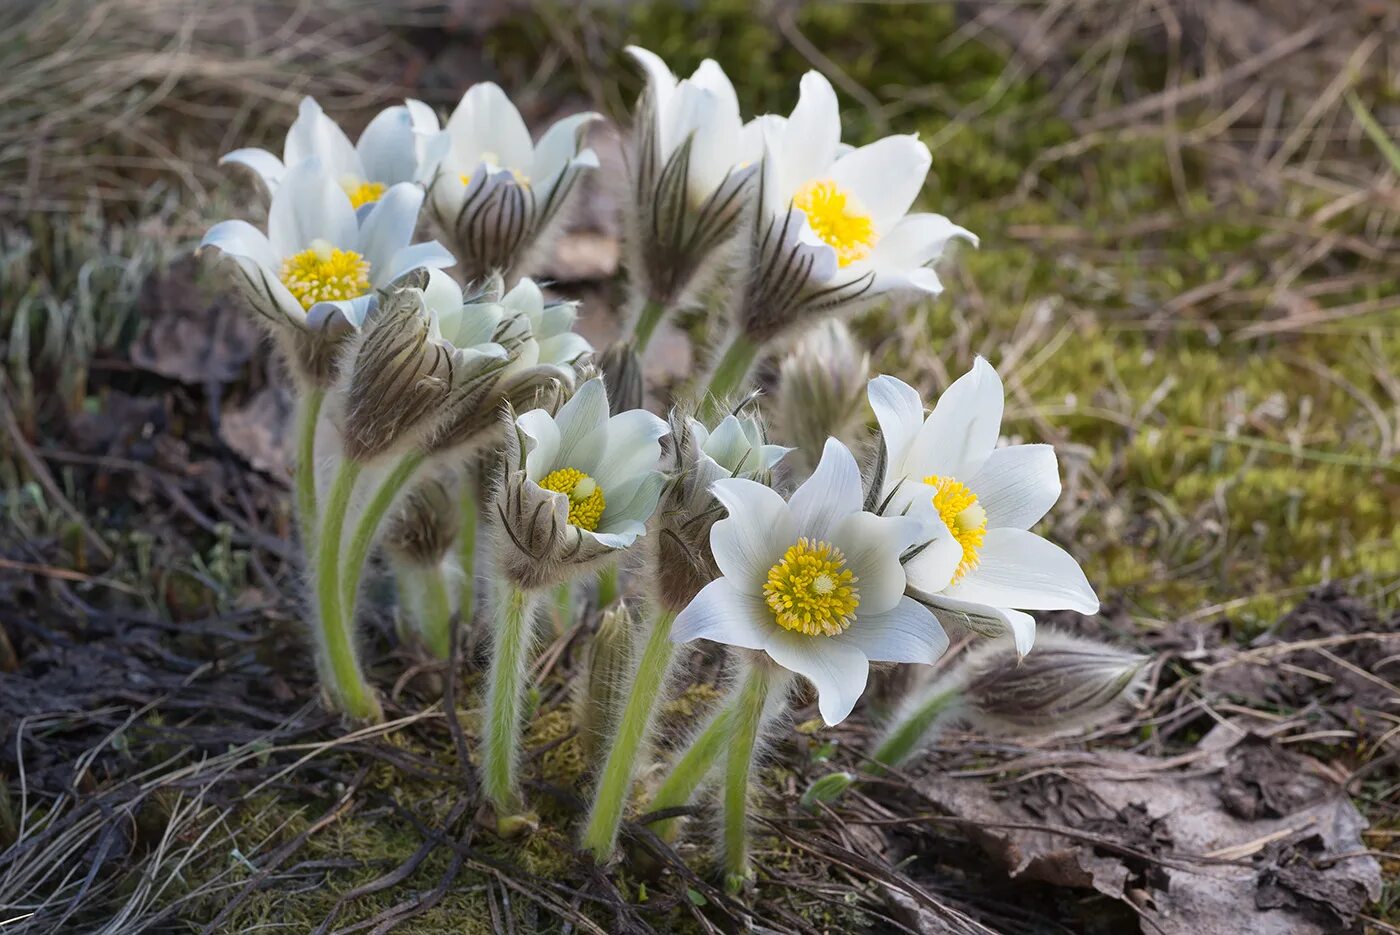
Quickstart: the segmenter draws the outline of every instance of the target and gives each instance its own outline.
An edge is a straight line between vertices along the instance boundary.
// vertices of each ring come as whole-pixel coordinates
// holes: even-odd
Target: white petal
[[[428,283],[424,293],[425,302],[430,309],[440,317],[447,315],[460,315],[463,310],[463,296],[461,288],[450,275],[438,269],[429,269]],[[454,341],[459,346],[466,346],[459,343]],[[472,343],[482,343],[480,340]]]
[[[418,137],[414,129],[412,116],[407,106],[399,105],[384,109],[368,124],[357,142],[356,147],[367,180],[392,185],[416,180],[418,165]]]
[[[200,243],[200,248],[213,247],[232,257],[244,257],[265,268],[274,276],[280,265],[282,259],[276,255],[266,235],[243,220],[228,220],[213,225]]]
[[[1011,446],[994,450],[978,473],[968,484],[986,513],[989,527],[1006,527],[1028,529],[1040,520],[1060,497],[1061,489],[1056,457],[1052,446],[1043,444]]]
[[[739,593],[726,578],[719,578],[705,586],[677,617],[672,626],[671,638],[674,643],[684,643],[699,639],[706,639],[742,648],[761,650],[766,645],[772,617],[760,598]]]
[[[555,336],[539,339],[537,343],[541,360],[556,365],[570,364],[585,355],[594,352],[590,343],[581,335],[569,332]]]
[[[879,425],[885,449],[886,465],[882,492],[888,492],[904,475],[903,470],[907,454],[924,422],[924,409],[919,393],[912,387],[893,376],[882,375],[870,380],[868,387],[868,398]]]
[[[832,167],[830,175],[839,186],[853,193],[860,204],[871,215],[878,233],[888,231],[907,213],[923,186],[931,161],[927,147],[913,136],[902,135],[887,137],[854,150],[838,159]]]
[[[753,452],[749,437],[745,434],[743,425],[737,416],[729,413],[701,445],[701,450],[729,473],[739,470],[751,472],[758,469],[757,453]]]
[[[470,88],[448,121],[447,128],[453,139],[454,156],[460,158],[467,166],[475,167],[486,153],[493,157],[496,164],[503,168],[528,171],[533,161],[533,147],[528,130],[518,111],[501,88],[490,82],[482,82]]]
[[[555,419],[560,435],[559,451],[552,463],[554,469],[573,468],[591,476],[595,471],[604,452],[607,439],[608,403],[602,379],[594,379],[585,383],[572,398],[561,407]]]
[[[781,155],[782,171],[794,187],[828,176],[836,159],[841,133],[839,105],[835,92],[828,80],[817,71],[808,71],[800,80],[798,101],[782,132],[784,144]]]
[[[598,113],[586,112],[566,117],[556,122],[548,129],[535,146],[532,167],[528,170],[530,177],[536,184],[552,179],[566,168],[580,150],[586,125],[603,118]]]
[[[831,534],[831,542],[842,550],[849,568],[856,575],[859,594],[859,611],[863,614],[880,614],[890,610],[900,602],[906,587],[906,573],[899,557],[917,538],[922,525],[916,520],[904,517],[884,517],[864,512],[849,514],[838,522]]]
[[[599,522],[599,530],[604,532],[615,531],[625,526],[635,528],[638,535],[644,534],[646,523],[655,511],[666,482],[666,476],[659,472],[651,472],[633,478],[622,486],[609,490],[605,488],[605,509]]]
[[[904,567],[909,590],[922,595],[938,594],[948,587],[963,558],[963,548],[947,529],[945,525],[941,534],[937,535],[915,555],[906,562]]]
[[[858,618],[848,630],[833,638],[856,646],[872,661],[931,664],[943,655],[949,644],[948,636],[933,613],[912,598],[902,597],[893,609],[878,615],[859,614]]]
[[[677,82],[675,75],[661,58],[648,50],[633,45],[626,47],[626,51],[639,63],[647,76],[649,92],[652,96],[654,109],[658,120],[669,111]],[[661,156],[663,161],[669,154],[668,150],[662,149]]]
[[[554,420],[546,410],[534,409],[519,415],[516,420],[516,425],[526,438],[526,477],[537,482],[552,470],[560,444],[560,433]],[[515,465],[507,465],[508,470],[515,470]]]
[[[871,256],[872,265],[912,271],[940,258],[951,240],[955,238],[965,239],[976,245],[978,241],[977,236],[940,215],[919,213],[905,216],[877,241]]]
[[[665,421],[645,410],[635,409],[610,417],[606,430],[606,448],[592,476],[603,487],[605,495],[611,486],[631,481],[640,474],[655,470],[661,454],[659,439],[666,435],[668,430]]]
[[[821,460],[814,472],[789,499],[789,506],[799,535],[819,540],[827,540],[836,523],[847,515],[862,511],[863,495],[860,474],[854,458],[845,445],[833,438],[828,438]]]
[[[311,159],[292,166],[285,175],[272,199],[268,222],[269,239],[275,252],[282,257],[288,257],[309,248],[315,240],[324,240],[341,249],[357,250],[359,231],[355,211],[347,194],[316,160]]]
[[[713,483],[710,488],[715,497],[728,511],[728,516],[712,525],[710,539],[713,556],[722,573],[733,582],[735,587],[749,593],[759,593],[769,570],[796,541],[796,529],[787,503],[772,489],[753,481],[740,478],[723,478]]]
[[[957,625],[985,637],[1008,635],[1013,637],[1018,654],[1023,656],[1030,652],[1034,645],[1036,634],[1036,622],[1034,617],[1021,611],[997,607],[950,598],[945,595],[938,595],[927,600],[935,616],[951,625]]]
[[[373,275],[377,272],[389,275],[388,266],[396,254],[411,241],[424,195],[423,190],[415,184],[406,182],[394,185],[371,205],[360,228],[360,252],[371,263],[371,274],[377,284],[381,281]]]
[[[917,436],[908,461],[912,475],[919,480],[931,475],[957,478],[965,483],[979,471],[996,445],[1004,407],[1004,392],[999,375],[984,358],[978,357],[970,371],[953,382],[938,400],[933,412],[926,421]]]
[[[375,286],[380,287],[393,283],[407,273],[419,268],[438,269],[454,265],[456,261],[455,257],[437,241],[406,245],[395,252],[386,265],[380,268],[383,272],[371,268],[371,276]]]
[[[1078,563],[1066,551],[1033,533],[1020,529],[999,528],[988,530],[979,554],[979,564],[945,592],[948,597],[999,607],[1038,610],[1070,609],[1085,614],[1097,613],[1099,602]]]
[[[308,159],[317,159],[325,172],[337,183],[345,176],[364,178],[364,172],[354,147],[343,131],[321,108],[313,98],[307,96],[300,103],[298,116],[290,128],[284,144],[283,162],[289,169]]]
[[[267,150],[256,148],[243,148],[231,152],[220,158],[219,164],[239,164],[247,167],[256,173],[262,180],[269,192],[275,191],[285,171],[285,167],[281,159]]]
[[[807,678],[817,690],[820,714],[828,725],[838,724],[848,716],[863,692],[868,678],[868,659],[860,649],[852,644],[821,636],[809,636],[776,628],[770,634],[766,649],[770,657],[780,665]]]

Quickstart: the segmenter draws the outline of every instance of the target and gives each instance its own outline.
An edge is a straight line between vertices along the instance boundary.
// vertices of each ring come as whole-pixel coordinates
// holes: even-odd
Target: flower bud
[[[642,408],[644,404],[644,386],[642,364],[634,346],[627,342],[616,342],[607,348],[597,359],[596,365],[603,377],[608,393],[612,413],[616,414],[625,410]]]
[[[1020,658],[1012,641],[1003,638],[972,649],[950,677],[961,680],[965,719],[978,728],[1001,733],[1056,730],[1090,726],[1107,721],[1133,700],[1141,689],[1139,678],[1150,659],[1095,640],[1049,631],[1041,634],[1033,651]]]
[[[814,781],[803,794],[800,800],[801,807],[808,811],[815,811],[818,804],[830,803],[838,798],[857,781],[853,774],[844,771],[825,775]]]
[[[597,630],[584,649],[583,670],[576,682],[578,689],[575,704],[578,733],[588,763],[601,761],[605,742],[615,734],[615,726],[626,702],[626,693],[632,668],[633,632],[631,616],[624,601],[603,612]]]
[[[460,529],[456,483],[437,478],[431,478],[420,483],[407,494],[387,528],[382,541],[383,548],[399,560],[416,564],[429,565],[438,563],[452,548]]]
[[[828,319],[803,335],[781,359],[773,422],[782,437],[796,447],[802,460],[798,467],[810,472],[812,465],[809,459],[821,451],[828,436],[852,443],[864,422],[866,386],[869,378],[870,356],[840,320]]]

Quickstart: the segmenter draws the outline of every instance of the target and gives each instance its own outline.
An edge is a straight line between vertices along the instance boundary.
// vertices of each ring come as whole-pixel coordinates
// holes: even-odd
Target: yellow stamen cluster
[[[370,263],[357,252],[337,248],[323,240],[316,240],[311,247],[284,260],[279,278],[301,305],[308,310],[318,302],[348,300],[366,294],[370,289]]]
[[[863,211],[856,199],[830,179],[809,181],[794,196],[793,205],[804,212],[813,232],[836,251],[839,265],[844,267],[869,255],[878,237],[872,217]]]
[[[935,489],[932,501],[941,517],[963,550],[963,557],[954,575],[953,581],[959,580],[979,563],[978,550],[983,544],[987,527],[987,515],[985,509],[977,502],[978,498],[966,485],[950,477],[930,475],[922,481]]]
[[[381,182],[348,180],[341,183],[349,198],[353,207],[357,209],[364,205],[378,201],[383,195],[387,186]]]
[[[858,579],[846,565],[846,560],[840,549],[829,543],[803,537],[787,550],[781,560],[770,568],[764,588],[765,599],[779,626],[810,636],[840,634],[853,623],[859,602]]]
[[[562,468],[552,472],[540,481],[538,485],[544,489],[565,494],[569,499],[568,523],[586,531],[596,531],[606,505],[604,494],[600,486],[588,475],[574,468]]]

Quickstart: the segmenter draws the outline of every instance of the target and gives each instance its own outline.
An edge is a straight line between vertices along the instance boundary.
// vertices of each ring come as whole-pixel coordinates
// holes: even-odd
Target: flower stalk
[[[644,354],[656,329],[665,315],[666,309],[664,304],[654,299],[646,299],[634,325],[632,339],[638,356]]]
[[[499,819],[509,818],[520,806],[517,773],[523,727],[522,709],[528,672],[530,650],[533,644],[537,595],[521,587],[503,582],[499,616],[489,671],[482,755],[483,788]]]
[[[671,612],[661,612],[654,622],[627,695],[628,700],[620,718],[597,787],[583,837],[583,845],[600,863],[610,858],[614,849],[622,813],[636,774],[638,755],[653,723],[656,704],[675,655],[671,639],[671,628],[676,615]]]
[[[474,618],[476,598],[476,559],[479,513],[475,478],[470,475],[462,480],[459,505],[460,525],[458,541],[458,560],[462,575],[458,605],[464,625],[469,624]]]
[[[451,631],[453,620],[453,608],[442,564],[426,564],[394,563],[401,603],[411,608],[410,617],[412,627],[435,658],[448,661],[451,653]]]
[[[713,420],[723,415],[725,403],[743,386],[762,347],[742,333],[736,333],[721,357],[712,374],[702,402],[702,419]]]
[[[726,888],[732,892],[740,892],[751,876],[747,816],[750,783],[758,741],[758,735],[770,689],[771,679],[770,666],[765,663],[752,665],[736,702],[732,717],[725,771],[722,803],[723,811],[722,841]]]
[[[689,803],[714,766],[730,737],[733,705],[727,704],[712,716],[709,722],[693,740],[656,792],[649,806],[650,811],[659,812],[681,807]],[[653,830],[663,840],[673,843],[680,828],[680,817],[671,817],[654,822]]]
[[[373,690],[365,681],[354,642],[353,617],[345,612],[340,585],[339,566],[340,547],[346,514],[361,467],[357,462],[346,460],[340,465],[331,487],[322,519],[316,562],[316,594],[319,613],[317,631],[323,677],[337,706],[352,718],[373,721],[383,716]]]
[[[412,450],[400,458],[377,489],[356,523],[341,571],[341,600],[345,608],[353,612],[364,567],[374,543],[378,530],[394,501],[425,460],[425,456],[420,450]]]
[[[873,753],[870,761],[864,771],[874,776],[881,776],[891,767],[897,767],[919,748],[935,725],[951,712],[958,708],[962,700],[961,685],[953,686],[930,694],[907,713],[896,720]]]
[[[325,392],[320,386],[312,386],[305,391],[299,408],[297,424],[297,455],[295,473],[295,500],[304,552],[308,555],[316,555],[315,538],[318,524],[315,473],[315,438]]]

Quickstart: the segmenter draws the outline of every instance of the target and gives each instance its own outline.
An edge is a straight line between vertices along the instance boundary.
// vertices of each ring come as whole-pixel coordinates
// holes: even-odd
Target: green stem
[[[671,630],[676,614],[668,611],[661,614],[654,623],[636,672],[603,769],[583,837],[583,845],[600,862],[610,858],[614,849],[621,816],[635,777],[637,756],[651,726],[657,700],[675,654],[671,639]]]
[[[363,720],[378,720],[381,716],[379,704],[361,671],[353,636],[353,617],[347,617],[342,606],[338,561],[345,516],[360,468],[355,462],[344,461],[337,470],[323,515],[316,559],[315,587],[319,612],[319,642],[323,655],[322,666],[323,678],[330,678],[328,688],[337,705],[352,717]]]
[[[888,767],[897,766],[915,750],[923,738],[942,716],[960,702],[961,695],[957,688],[951,688],[940,692],[935,692],[894,723],[872,755],[872,762],[864,767],[864,771],[875,776],[883,775]]]
[[[597,573],[597,584],[598,606],[599,611],[606,609],[616,602],[620,596],[618,564],[615,560],[603,565]]]
[[[726,704],[711,719],[709,723],[694,739],[658,789],[649,805],[649,811],[661,811],[686,806],[710,772],[728,742],[733,711],[732,705]],[[681,818],[667,818],[653,823],[652,829],[659,837],[668,842],[674,841],[680,826]]]
[[[516,586],[502,583],[505,592],[490,662],[481,765],[484,791],[501,819],[510,816],[520,805],[516,777],[517,765],[523,730],[522,706],[534,628],[534,596]]]
[[[469,471],[462,479],[459,511],[461,522],[458,544],[459,563],[463,577],[458,604],[463,624],[468,626],[473,621],[475,608],[476,558],[478,523],[478,506],[474,478]]]
[[[315,538],[318,523],[315,475],[315,439],[319,415],[324,399],[324,390],[318,387],[307,390],[302,400],[298,415],[297,428],[297,449],[295,473],[295,500],[304,551],[308,558],[316,553]]]
[[[742,333],[737,333],[730,342],[713,373],[701,403],[702,421],[707,423],[723,415],[723,407],[735,391],[743,386],[761,348]]]
[[[643,355],[658,325],[665,315],[666,309],[664,305],[654,300],[648,299],[644,304],[634,326],[632,339],[639,358]]]
[[[450,600],[441,565],[435,564],[424,569],[419,577],[423,591],[423,602],[424,618],[421,622],[424,641],[435,657],[442,660],[448,660],[451,652],[451,640],[453,617]]]
[[[375,492],[355,526],[341,571],[341,599],[348,612],[353,614],[363,570],[381,523],[399,493],[412,477],[426,458],[426,454],[416,449],[402,456]]]
[[[759,663],[752,667],[735,706],[726,763],[723,796],[723,830],[722,837],[727,888],[736,893],[750,877],[748,846],[748,821],[749,787],[758,735],[770,686],[770,676],[767,664]]]

